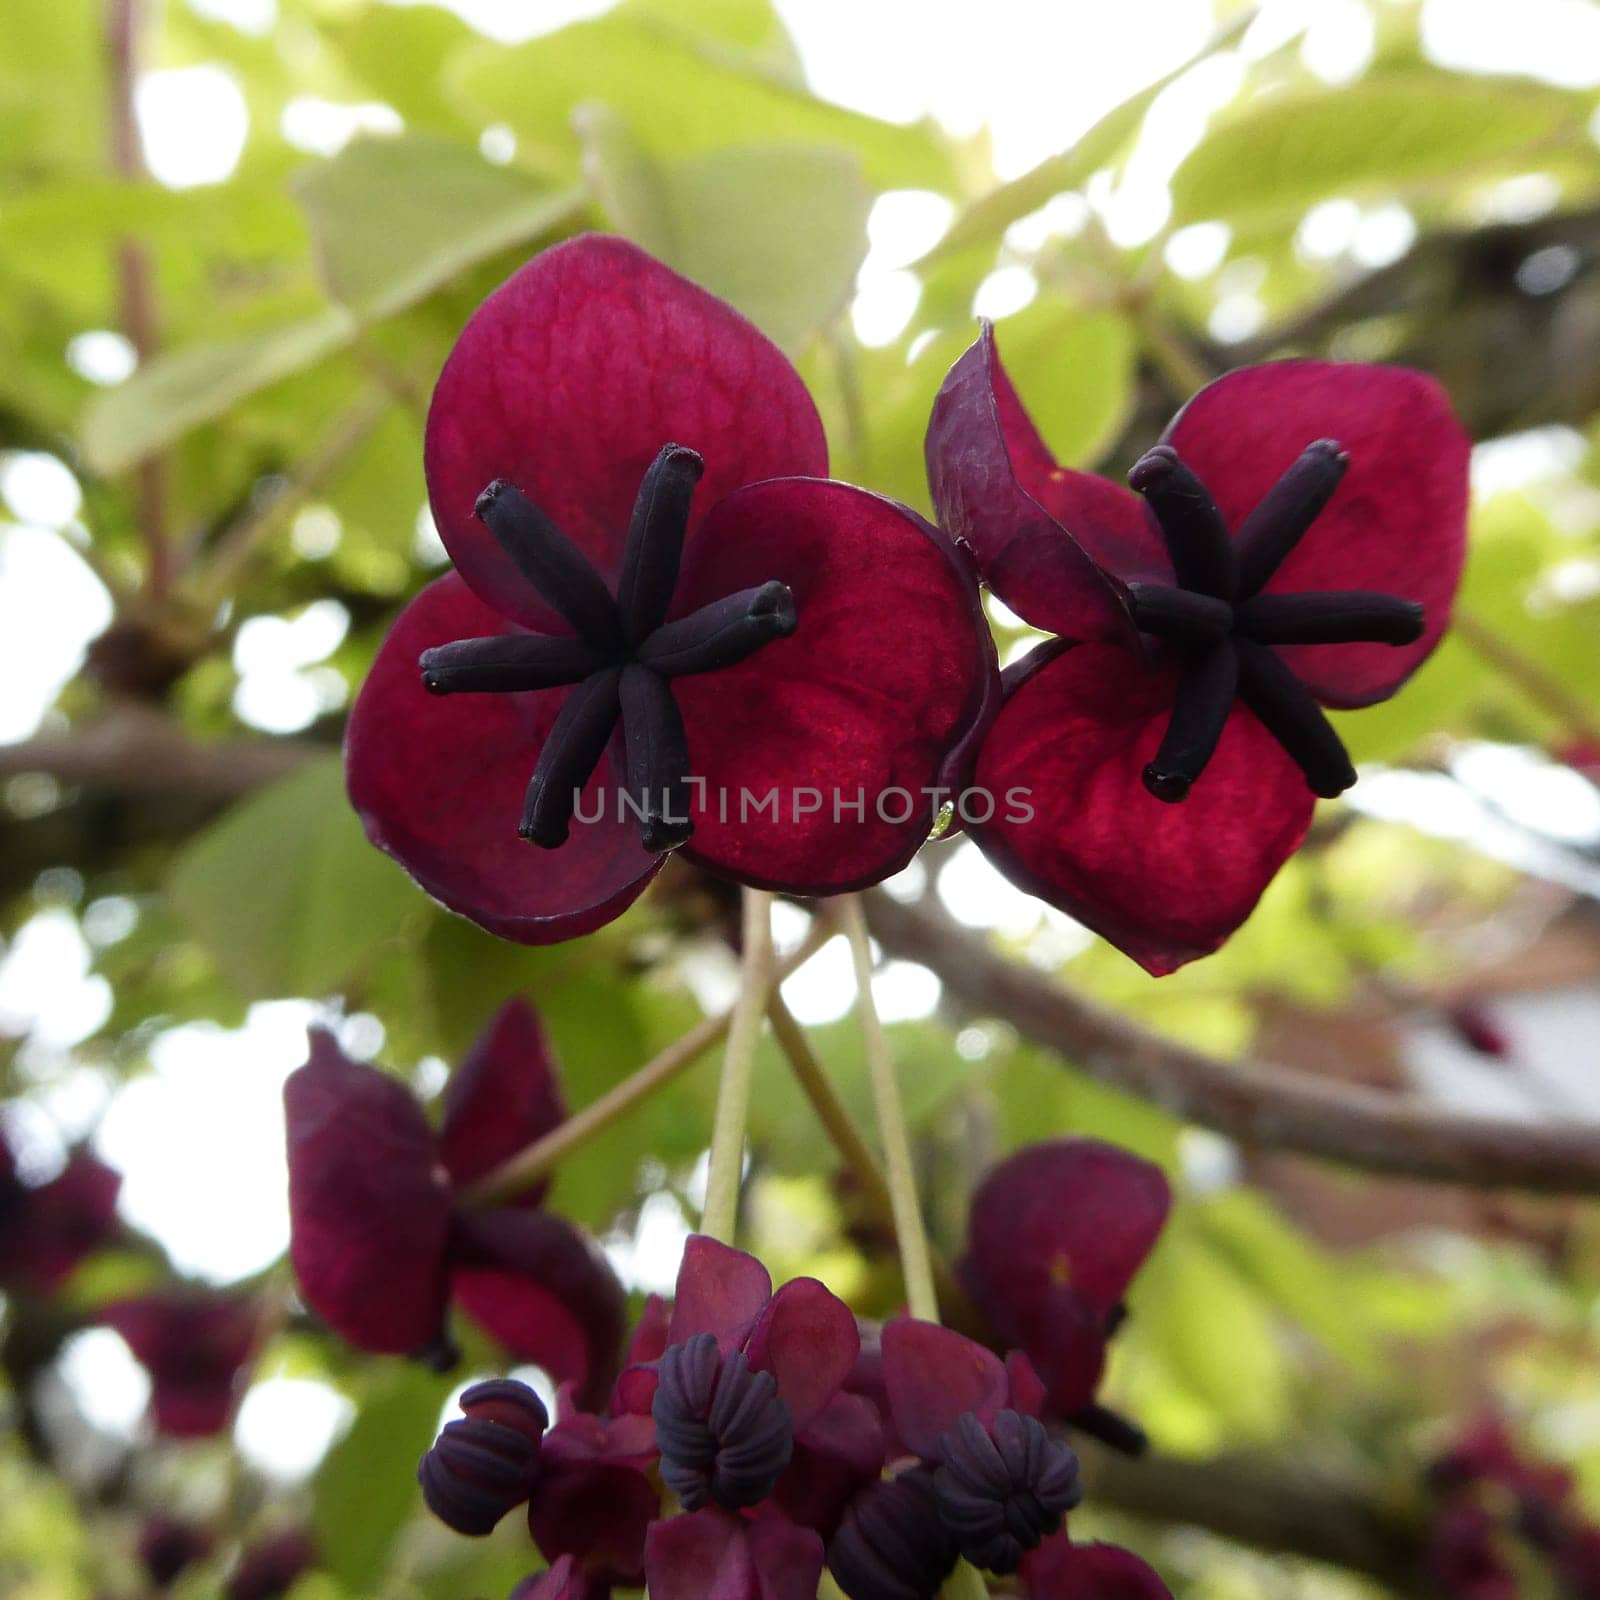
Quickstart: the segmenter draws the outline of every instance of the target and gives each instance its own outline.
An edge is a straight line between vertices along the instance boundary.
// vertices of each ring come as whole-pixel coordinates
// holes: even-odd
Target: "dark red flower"
[[[1504,1489],[1520,1500],[1536,1499],[1561,1509],[1574,1492],[1575,1478],[1567,1469],[1532,1456],[1518,1444],[1505,1417],[1494,1410],[1485,1410],[1470,1421],[1449,1449],[1428,1467],[1429,1483],[1441,1494],[1452,1495],[1484,1483]]]
[[[455,1076],[444,1098],[444,1125],[436,1135],[416,1098],[397,1079],[346,1057],[329,1034],[313,1030],[310,1060],[285,1083],[293,1263],[307,1302],[335,1331],[358,1348],[378,1353],[436,1355],[445,1348],[446,1305],[453,1298],[506,1349],[588,1394],[602,1396],[612,1377],[623,1328],[623,1294],[614,1274],[593,1242],[561,1217],[536,1209],[545,1187],[537,1184],[513,1203],[475,1211],[456,1204],[456,1193],[562,1120],[554,1061],[533,1010],[519,998],[502,1007]]]
[[[529,1504],[528,1523],[531,1536],[549,1562],[570,1555],[589,1579],[597,1583],[636,1586],[643,1582],[646,1534],[660,1510],[660,1489],[648,1472],[656,1457],[653,1425],[648,1415],[614,1411],[609,1417],[574,1410],[569,1388],[563,1391],[560,1422],[544,1437],[539,1485]]]
[[[813,1455],[845,1464],[864,1458],[858,1446],[864,1433],[873,1476],[882,1463],[881,1436],[867,1406],[833,1408],[860,1352],[860,1340],[853,1312],[814,1278],[793,1279],[774,1294],[765,1268],[755,1258],[704,1236],[693,1236],[686,1244],[664,1351],[656,1365],[656,1387],[651,1400],[662,1478],[689,1512],[713,1503],[737,1512],[771,1498],[792,1470],[797,1445],[804,1440]]]
[[[1236,370],[1195,395],[1129,476],[1135,490],[1057,466],[1021,406],[985,327],[979,341],[955,364],[936,400],[926,441],[930,484],[942,527],[971,549],[989,588],[1027,622],[1057,636],[1007,672],[1005,706],[980,750],[975,784],[997,798],[994,818],[971,828],[976,841],[1012,880],[1086,923],[1157,975],[1214,950],[1242,921],[1306,831],[1317,795],[1335,796],[1355,780],[1346,752],[1318,706],[1363,707],[1392,695],[1433,649],[1447,623],[1464,553],[1469,441],[1435,382],[1394,367],[1287,362]]]
[[[139,1562],[155,1590],[167,1589],[187,1567],[203,1559],[210,1553],[214,1541],[206,1530],[184,1520],[162,1513],[156,1513],[147,1519],[140,1532],[137,1549]]]
[[[1558,1558],[1558,1568],[1565,1587],[1564,1600],[1600,1600],[1600,1527],[1585,1526],[1576,1530]]]
[[[1102,1543],[1074,1544],[1063,1533],[1043,1543],[1025,1559],[1021,1569],[1027,1600],[1172,1600],[1171,1593],[1157,1573],[1140,1558],[1120,1547]]]
[[[244,1551],[225,1587],[226,1600],[280,1600],[317,1561],[316,1547],[309,1534],[299,1529],[288,1529],[255,1543]]]
[[[1436,1520],[1426,1550],[1426,1567],[1440,1594],[1450,1600],[1517,1600],[1519,1589],[1516,1573],[1499,1548],[1500,1529],[1497,1519],[1487,1507],[1466,1500],[1443,1508]]]
[[[1082,1498],[1077,1459],[1071,1448],[1051,1438],[1032,1410],[1043,1393],[1025,1358],[1007,1362],[954,1330],[906,1317],[887,1324],[883,1331],[884,1381],[895,1431],[908,1449],[934,1468],[933,1487],[940,1518],[963,1556],[974,1564],[1004,1575],[1016,1571],[1026,1553],[1061,1527],[1064,1514]]]
[[[583,1572],[571,1556],[562,1556],[545,1572],[531,1576],[516,1587],[508,1600],[606,1600],[610,1586],[598,1583]]]
[[[646,1560],[651,1600],[815,1600],[823,1566],[823,1543],[814,1531],[798,1527],[776,1512],[745,1519],[717,1506],[654,1523],[647,1544]]]
[[[116,1207],[121,1175],[85,1152],[74,1153],[58,1175],[46,1183],[30,1186],[17,1177],[13,1153],[0,1133],[0,1284],[46,1295],[59,1287],[81,1261],[109,1240],[116,1227]]]
[[[1446,1019],[1458,1040],[1471,1051],[1495,1059],[1507,1059],[1512,1053],[1511,1039],[1503,1024],[1488,1007],[1473,1001],[1464,1001],[1448,1009]]]
[[[440,901],[503,937],[537,944],[572,937],[604,924],[638,896],[671,847],[743,884],[831,894],[879,880],[903,866],[925,838],[935,805],[918,792],[947,781],[997,698],[992,648],[965,560],[939,532],[896,503],[829,480],[823,429],[801,379],[776,347],[734,311],[621,239],[586,235],[545,252],[496,291],[469,321],[437,384],[426,430],[426,469],[434,520],[458,570],[421,593],[398,619],[352,712],[346,749],[350,794],[371,838]],[[876,804],[886,789],[916,797],[907,807]]]
[[[1045,1387],[1045,1408],[1055,1417],[1080,1421],[1092,1403],[1104,1364],[1107,1340],[1116,1327],[1130,1283],[1157,1240],[1171,1206],[1170,1188],[1160,1168],[1113,1146],[1091,1139],[1060,1139],[1029,1146],[995,1167],[975,1193],[969,1215],[967,1252],[960,1271],[977,1305],[1003,1342],[1025,1352]]]
[[[98,1319],[119,1333],[148,1373],[152,1384],[151,1417],[158,1432],[176,1439],[212,1436],[229,1424],[262,1332],[261,1308],[253,1299],[183,1286],[113,1303],[100,1311]]]

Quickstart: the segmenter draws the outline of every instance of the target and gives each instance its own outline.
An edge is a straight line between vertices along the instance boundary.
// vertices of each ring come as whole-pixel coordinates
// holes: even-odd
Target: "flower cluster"
[[[252,1294],[214,1290],[174,1280],[144,1292],[100,1305],[83,1318],[117,1331],[151,1379],[150,1421],[157,1434],[177,1440],[214,1436],[230,1424],[262,1335],[262,1307]],[[116,1211],[122,1175],[86,1151],[73,1151],[58,1174],[39,1184],[25,1183],[10,1144],[0,1135],[0,1288],[42,1298],[60,1295],[79,1266],[117,1241],[122,1228]]]
[[[120,1175],[91,1155],[80,1151],[71,1155],[62,1170],[47,1182],[31,1185],[18,1175],[15,1154],[0,1132],[0,1286],[47,1296],[59,1288],[83,1260],[110,1241],[115,1231]]]
[[[1164,1179],[1146,1163],[1094,1141],[1062,1141],[1013,1156],[979,1190],[965,1272],[1007,1355],[939,1325],[903,1317],[865,1333],[848,1307],[814,1279],[796,1278],[774,1293],[766,1270],[754,1257],[698,1235],[687,1243],[671,1308],[649,1301],[606,1402],[586,1410],[571,1382],[562,1386],[554,1427],[533,1390],[509,1379],[479,1383],[461,1395],[462,1419],[447,1424],[417,1472],[429,1507],[459,1533],[483,1536],[519,1506],[550,1568],[518,1594],[588,1600],[643,1581],[662,1600],[812,1600],[825,1564],[851,1600],[931,1600],[960,1556],[996,1575],[1017,1574],[1032,1596],[1166,1595],[1150,1569],[1124,1550],[1070,1542],[1062,1521],[1081,1496],[1077,1461],[1060,1425],[1093,1426],[1093,1396],[1123,1294],[1159,1231],[1168,1204]],[[994,1224],[1000,1210],[1013,1215],[1013,1238]]]
[[[989,327],[951,371],[935,403],[926,442],[930,484],[942,527],[971,549],[986,583],[1023,621],[1054,635],[1005,672],[1005,704],[978,757],[976,782],[996,792],[1024,785],[1036,796],[1034,816],[1018,824],[1003,815],[971,830],[977,843],[1013,881],[1080,919],[1158,975],[1215,949],[1240,924],[1307,830],[1316,796],[1336,796],[1356,779],[1340,739],[1320,708],[1366,706],[1391,696],[1431,652],[1446,626],[1465,551],[1468,439],[1433,380],[1405,369],[1293,360],[1237,370],[1197,393],[1121,485],[1057,465],[1032,425],[1003,368]]]
[[[1536,1459],[1519,1447],[1502,1417],[1491,1413],[1478,1417],[1429,1469],[1429,1483],[1438,1498],[1427,1551],[1428,1573],[1446,1600],[1516,1600],[1523,1591],[1519,1573],[1529,1567],[1543,1570],[1563,1600],[1600,1600],[1600,1527],[1589,1521],[1580,1509],[1575,1478],[1567,1469]]]
[[[937,807],[925,802],[900,812],[871,803],[888,788],[916,795],[950,785],[999,694],[994,654],[968,564],[947,538],[903,506],[828,478],[823,429],[801,379],[774,345],[730,308],[620,239],[586,236],[546,251],[497,290],[472,317],[440,376],[428,417],[425,462],[434,521],[457,569],[419,594],[394,626],[352,711],[346,745],[350,795],[371,836],[437,898],[503,937],[536,943],[573,937],[612,919],[641,893],[670,849],[741,883],[807,894],[834,893],[876,882],[903,867],[926,838]],[[828,800],[812,809],[764,801],[803,790]]]
[[[347,745],[350,794],[371,838],[444,903],[506,938],[543,943],[593,930],[632,903],[672,849],[743,884],[820,895],[877,882],[904,864],[926,838],[936,805],[880,806],[881,795],[986,797],[961,817],[998,868],[1160,973],[1213,950],[1240,924],[1307,830],[1316,796],[1337,796],[1356,776],[1321,706],[1356,707],[1387,698],[1423,661],[1446,627],[1465,542],[1467,441],[1436,384],[1405,369],[1292,361],[1239,370],[1200,392],[1131,472],[1132,490],[1055,464],[1008,383],[989,327],[945,380],[928,426],[927,466],[940,528],[867,491],[829,480],[821,426],[801,380],[778,350],[732,310],[621,240],[588,235],[547,251],[512,277],[474,314],[442,371],[427,421],[426,466],[433,516],[457,570],[420,594],[393,627],[352,714]],[[997,680],[992,639],[977,600],[979,578],[1024,620],[1055,635]]]
[[[499,1010],[449,1082],[437,1133],[414,1095],[398,1079],[346,1056],[328,1032],[312,1031],[310,1059],[285,1084],[293,1265],[306,1303],[350,1344],[369,1352],[410,1355],[447,1367],[456,1359],[446,1329],[452,1301],[511,1354],[540,1366],[587,1397],[604,1394],[612,1376],[624,1320],[623,1291],[596,1244],[566,1220],[543,1209],[544,1182],[521,1189],[512,1203],[476,1208],[463,1204],[460,1191],[564,1120],[557,1070],[538,1018],[525,1000],[511,999]]]

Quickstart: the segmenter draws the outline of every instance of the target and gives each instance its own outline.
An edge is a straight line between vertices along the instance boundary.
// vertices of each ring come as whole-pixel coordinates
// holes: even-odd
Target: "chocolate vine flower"
[[[828,894],[875,882],[902,867],[926,837],[936,804],[920,792],[949,780],[997,697],[991,646],[965,560],[942,534],[896,503],[830,480],[821,422],[799,376],[773,344],[730,308],[621,239],[586,235],[545,252],[513,276],[474,313],[443,370],[429,411],[425,459],[433,517],[457,570],[421,592],[396,622],[353,709],[346,748],[350,796],[371,838],[440,901],[500,936],[535,944],[570,938],[604,924],[637,898],[670,848],[746,885]]]
[[[447,1359],[446,1312],[452,1298],[506,1349],[589,1395],[605,1394],[623,1331],[623,1291],[596,1245],[564,1219],[538,1209],[546,1185],[534,1185],[511,1202],[476,1210],[457,1203],[458,1192],[563,1120],[554,1060],[532,1007],[518,998],[502,1007],[454,1075],[444,1095],[442,1126],[436,1134],[415,1097],[400,1081],[344,1055],[331,1035],[313,1029],[310,1060],[285,1083],[291,1223],[291,1257],[307,1304],[347,1341],[366,1351]]]
[[[871,1471],[882,1464],[881,1436],[865,1407],[833,1406],[859,1355],[860,1341],[854,1314],[816,1279],[795,1279],[774,1294],[765,1268],[753,1257],[700,1235],[686,1244],[664,1350],[656,1364],[650,1411],[654,1420],[662,1479],[690,1513],[712,1504],[733,1512],[754,1508],[775,1494],[794,1460],[798,1441],[807,1440],[819,1454],[850,1454],[856,1433],[864,1433],[876,1455]]]
[[[1021,1575],[1027,1600],[1173,1600],[1169,1588],[1148,1564],[1122,1547],[1101,1543],[1073,1544],[1064,1533],[1045,1541],[1022,1562]]]
[[[290,1527],[257,1542],[244,1550],[225,1587],[226,1600],[281,1600],[317,1561],[316,1545],[308,1532]]]
[[[660,1487],[649,1472],[656,1458],[653,1424],[648,1416],[618,1410],[614,1402],[609,1417],[578,1411],[570,1404],[571,1386],[563,1388],[560,1421],[546,1434],[540,1457],[541,1479],[529,1503],[528,1524],[531,1537],[549,1562],[570,1556],[585,1579],[607,1593],[612,1585],[636,1587],[644,1581],[646,1536],[660,1512]]]
[[[1060,1139],[1028,1146],[994,1168],[974,1194],[968,1220],[968,1247],[960,1271],[973,1300],[1005,1345],[1024,1351],[1045,1387],[1045,1412],[1127,1447],[1143,1437],[1094,1403],[1109,1338],[1122,1318],[1124,1296],[1160,1234],[1171,1205],[1170,1187],[1160,1168],[1111,1145],[1091,1139]]]
[[[1158,975],[1214,950],[1244,919],[1307,829],[1316,797],[1338,795],[1356,775],[1321,707],[1366,706],[1391,696],[1429,654],[1446,626],[1464,555],[1469,441],[1434,381],[1408,369],[1295,361],[1240,369],[1195,395],[1130,474],[1131,488],[1057,466],[1017,399],[987,327],[944,381],[925,441],[931,489],[942,527],[972,550],[987,585],[1025,621],[1056,636],[1006,672],[1006,702],[979,754],[975,784],[997,797],[1025,790],[1027,805],[1005,805],[971,830],[981,849],[1018,884],[1078,918]]]
[[[775,1511],[745,1519],[714,1505],[702,1511],[657,1522],[650,1530],[646,1558],[651,1600],[815,1600],[823,1566],[823,1543],[814,1531],[797,1527]]]
[[[940,1518],[962,1554],[975,1565],[1003,1575],[1017,1571],[1024,1556],[1061,1528],[1064,1514],[1082,1498],[1077,1459],[1072,1449],[1051,1437],[1034,1413],[1043,1395],[1025,1357],[1006,1362],[956,1331],[906,1317],[887,1324],[883,1332],[884,1381],[894,1428],[906,1447],[933,1468],[933,1490]]]
[[[46,1295],[59,1288],[81,1261],[109,1240],[116,1228],[116,1206],[121,1180],[118,1173],[87,1153],[75,1152],[57,1176],[42,1184],[28,1185],[17,1175],[14,1154],[0,1133],[0,1285]]]
[[[100,1311],[97,1319],[120,1334],[151,1379],[150,1417],[158,1433],[175,1438],[200,1438],[220,1432],[230,1423],[262,1332],[261,1307],[251,1298],[180,1286],[113,1303]]]
[[[514,1589],[508,1600],[605,1600],[610,1590],[587,1576],[571,1556],[563,1556],[546,1571],[526,1579]]]
[[[159,1592],[168,1589],[185,1569],[205,1559],[214,1547],[214,1541],[208,1530],[176,1517],[158,1511],[147,1519],[140,1530],[136,1551],[138,1561],[153,1589]]]

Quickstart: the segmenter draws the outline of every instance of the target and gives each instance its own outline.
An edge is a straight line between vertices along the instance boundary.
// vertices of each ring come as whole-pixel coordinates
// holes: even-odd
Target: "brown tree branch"
[[[1437,1591],[1422,1569],[1424,1521],[1421,1505],[1391,1506],[1370,1487],[1276,1455],[1269,1458],[1226,1455],[1196,1462],[1149,1457],[1132,1459],[1073,1438],[1083,1460],[1089,1505],[1109,1508],[1168,1526],[1175,1524],[1196,1527],[1264,1552],[1316,1560],[1371,1577],[1396,1594],[1432,1600]]]
[[[932,968],[952,999],[969,1011],[1004,1018],[1025,1037],[1066,1058],[1093,1077],[1248,1145],[1315,1156],[1358,1169],[1489,1189],[1600,1195],[1600,1127],[1571,1127],[1451,1114],[1415,1098],[1312,1077],[1280,1066],[1221,1060],[1152,1033],[1130,1019],[1090,1001],[1035,970],[1009,960],[931,905],[906,906],[878,892],[867,898],[870,931],[889,951]],[[180,794],[224,803],[284,774],[323,748],[309,740],[233,740],[202,744],[156,710],[129,703],[83,729],[0,746],[0,777],[33,772],[120,795]]]
[[[93,723],[68,732],[46,733],[0,748],[0,778],[41,772],[68,786],[85,786],[122,795],[178,794],[225,803],[287,774],[313,754],[326,753],[326,748],[306,739],[233,739],[210,742],[195,741],[175,720],[147,704],[129,700],[118,704]]]
[[[888,951],[931,968],[960,1007],[1007,1021],[1026,1038],[1062,1056],[1096,1079],[1249,1146],[1316,1156],[1356,1169],[1481,1188],[1600,1196],[1600,1127],[1571,1127],[1452,1114],[1420,1099],[1312,1077],[1274,1064],[1224,1061],[1152,1033],[1132,1020],[1080,996],[1060,982],[1005,957],[930,904],[904,905],[879,892],[867,897],[870,930]]]

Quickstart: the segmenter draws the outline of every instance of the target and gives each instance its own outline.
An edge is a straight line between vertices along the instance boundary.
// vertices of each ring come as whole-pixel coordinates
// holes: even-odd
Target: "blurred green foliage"
[[[999,184],[982,147],[924,123],[894,126],[814,97],[767,0],[639,0],[509,49],[482,39],[446,10],[341,0],[279,0],[274,27],[251,35],[171,0],[147,36],[150,67],[219,66],[244,95],[250,134],[227,180],[177,192],[111,169],[106,45],[87,0],[6,0],[0,71],[0,451],[51,451],[77,474],[85,504],[64,536],[111,588],[136,666],[175,660],[160,686],[169,712],[198,739],[270,737],[240,717],[232,646],[242,625],[336,599],[350,629],[317,670],[328,699],[306,765],[230,805],[242,784],[177,802],[93,784],[6,788],[3,931],[12,935],[43,906],[130,897],[138,923],[94,956],[113,993],[108,1021],[69,1055],[23,1070],[6,1047],[7,1096],[40,1096],[79,1064],[136,1078],[161,1031],[190,1020],[237,1024],[251,1001],[301,995],[378,1016],[394,1068],[459,1057],[495,1005],[519,988],[536,998],[563,1060],[570,1102],[584,1105],[690,1026],[730,971],[714,891],[676,871],[623,921],[576,945],[533,951],[502,945],[438,910],[366,843],[342,799],[338,715],[396,609],[440,564],[422,519],[421,418],[433,377],[470,308],[531,252],[584,227],[621,230],[741,308],[798,360],[825,415],[837,473],[927,509],[920,445],[933,393],[974,332],[973,296],[998,268],[1029,273],[1034,298],[999,320],[1007,367],[1063,463],[1115,471],[1154,438],[1195,373],[1293,350],[1416,361],[1440,372],[1480,437],[1560,423],[1570,444],[1540,480],[1479,504],[1463,604],[1564,697],[1600,719],[1600,468],[1597,464],[1600,168],[1592,92],[1448,71],[1423,57],[1412,5],[1374,3],[1378,48],[1362,76],[1332,85],[1307,70],[1294,42],[1244,60],[1237,8],[1209,57],[1237,64],[1237,87],[1171,175],[1171,215],[1150,238],[1119,246],[1103,220],[1168,78],[1027,175]],[[1455,1215],[1452,1241],[1334,1251],[1262,1189],[1204,1179],[1213,1150],[1162,1110],[1110,1091],[1010,1032],[939,1012],[892,1027],[941,1244],[954,1253],[970,1184],[995,1156],[1040,1136],[1075,1131],[1113,1139],[1164,1164],[1186,1196],[1137,1293],[1109,1390],[1177,1458],[1257,1453],[1346,1473],[1385,1505],[1414,1506],[1420,1454],[1486,1391],[1551,1422],[1542,1438],[1600,1492],[1592,1303],[1600,1261],[1593,1215],[1565,1208]],[[291,1331],[274,1343],[261,1371],[323,1378],[355,1402],[355,1422],[310,1483],[271,1494],[216,1450],[147,1452],[114,1495],[97,1498],[44,1471],[19,1434],[0,1437],[0,1591],[30,1600],[131,1593],[134,1510],[220,1482],[234,1518],[309,1517],[327,1558],[300,1600],[504,1593],[530,1560],[516,1529],[467,1549],[420,1518],[411,1472],[449,1383]],[[1322,1017],[1449,980],[1530,898],[1526,879],[1459,846],[1329,806],[1316,836],[1227,951],[1156,986],[1114,952],[1035,928],[1015,950],[1172,1036],[1225,1054],[1246,1050],[1273,1008]],[[868,1313],[892,1310],[901,1291],[776,1051],[766,1048],[755,1108],[754,1237],[783,1270],[820,1270]],[[1475,737],[1550,749],[1576,731],[1561,705],[1453,638],[1396,701],[1342,722],[1355,757],[1429,769]],[[684,1202],[714,1093],[703,1066],[560,1166],[553,1203],[595,1230],[630,1235],[647,1195]],[[848,317],[878,197],[907,189],[943,197],[951,223],[913,273],[916,309],[888,344],[862,344]],[[1181,1594],[1200,1600],[1371,1595],[1368,1580],[1192,1534],[1162,1541],[1134,1527]],[[149,263],[160,350],[108,387],[67,361],[74,339],[120,326],[118,254],[131,240]],[[1304,246],[1306,213],[1329,202],[1403,210],[1417,240],[1381,266]],[[381,102],[404,128],[313,157],[285,138],[285,108],[308,94],[345,107]],[[159,460],[177,582],[159,594],[146,583],[136,469]],[[857,1033],[843,1021],[812,1035],[847,1104],[864,1123],[869,1099]],[[64,690],[60,726],[79,730],[114,712],[132,677],[108,668]],[[1570,236],[1581,263],[1554,291],[1519,288],[1517,268]],[[1166,250],[1182,228],[1225,225],[1213,263],[1180,276]],[[1509,209],[1507,179],[1543,196],[1537,214]],[[181,1600],[219,1592],[211,1570],[183,1580]],[[11,1338],[8,1382],[33,1376]]]

